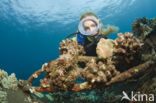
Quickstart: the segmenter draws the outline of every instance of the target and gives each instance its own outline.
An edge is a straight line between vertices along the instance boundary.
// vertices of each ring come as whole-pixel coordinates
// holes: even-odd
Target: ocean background
[[[0,68],[3,69],[9,73],[15,73],[18,78],[23,79],[27,79],[32,73],[41,68],[42,64],[49,61],[54,60],[59,56],[59,44],[68,34],[76,32],[79,20],[79,16],[83,13],[87,11],[91,11],[97,14],[103,23],[105,28],[108,24],[117,26],[120,28],[119,32],[132,32],[131,25],[136,18],[141,18],[145,16],[148,18],[152,18],[156,17],[156,0],[0,0]],[[108,38],[114,39],[117,37],[116,34],[111,34]]]

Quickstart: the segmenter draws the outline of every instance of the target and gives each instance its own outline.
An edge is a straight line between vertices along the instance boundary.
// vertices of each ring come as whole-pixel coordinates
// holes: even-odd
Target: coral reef
[[[89,61],[86,66],[82,71],[82,77],[88,79],[86,80],[90,83],[89,84],[93,85],[93,87],[95,86],[96,88],[100,88],[104,87],[105,83],[106,83],[111,80],[111,78],[119,74],[121,72],[118,72],[115,68],[115,67],[110,60],[104,61],[99,61],[97,64],[96,62],[93,58],[91,61],[90,59],[90,63]]]
[[[100,89],[104,89],[111,85],[112,84],[125,81],[133,77],[140,75],[140,73],[145,72],[151,66],[155,64],[155,59],[156,57],[154,52],[153,51],[153,55],[149,56],[148,59],[143,56],[142,57],[143,51],[143,41],[137,38],[131,33],[126,32],[128,33],[123,34],[119,33],[117,40],[101,39],[97,47],[97,52],[98,56],[96,57],[91,57],[85,56],[85,53],[82,46],[75,41],[67,39],[62,41],[60,44],[60,57],[57,59],[44,64],[41,69],[34,73],[28,80],[28,81],[32,83],[34,78],[36,78],[43,72],[45,72],[46,76],[45,78],[41,80],[41,88],[36,88],[35,90],[40,92],[47,91],[53,92],[56,91],[79,91],[87,89],[93,89],[95,88]],[[82,83],[75,84],[75,82],[77,78],[81,78],[86,79],[86,81]],[[108,53],[108,55],[105,54]]]
[[[116,34],[118,35],[118,38],[115,40],[105,39],[101,39],[97,46],[97,54],[99,59],[111,59],[111,61],[115,64],[119,71],[124,71],[125,68],[129,68],[134,66],[142,62],[140,62],[141,56],[141,51],[143,44],[144,43],[140,41],[142,40],[137,39],[132,33],[128,33],[128,32],[124,34],[120,33]]]
[[[41,80],[41,84],[40,87],[29,87],[22,90],[29,91],[35,94],[35,93],[48,91],[53,93],[47,95],[49,101],[53,101],[62,102],[63,98],[69,97],[74,99],[68,99],[68,102],[73,102],[77,101],[77,103],[82,102],[89,102],[91,103],[98,102],[100,103],[104,101],[107,102],[120,102],[121,96],[121,92],[123,92],[119,89],[123,85],[129,85],[128,91],[140,89],[146,91],[146,85],[151,82],[147,81],[151,78],[150,73],[154,73],[155,76],[155,71],[153,68],[156,64],[155,42],[148,42],[154,40],[155,40],[155,33],[156,29],[155,23],[155,19],[149,20],[145,18],[141,19],[137,19],[132,25],[133,30],[134,34],[127,32],[123,34],[118,32],[118,38],[114,40],[106,39],[101,39],[98,44],[96,50],[98,57],[86,56],[82,46],[75,41],[69,39],[63,40],[60,44],[60,57],[54,61],[50,61],[42,65],[42,68],[35,72],[28,80],[31,84],[35,78],[37,78],[40,74],[44,72],[47,76]],[[93,89],[104,90],[101,96],[95,96],[99,93],[96,90],[90,95],[85,92],[76,92],[69,95],[69,91],[77,91],[89,90]],[[85,81],[81,83],[76,83],[76,82],[79,77]],[[108,95],[107,93],[111,93],[113,91],[121,91],[117,93],[112,93],[112,95]],[[23,81],[20,85],[22,88],[26,87]],[[137,86],[135,81],[139,81],[138,82]],[[137,33],[137,37],[133,35]],[[59,95],[63,97],[55,97]],[[41,96],[42,99],[46,96]],[[68,91],[66,92],[59,92],[61,91]],[[96,98],[90,98],[94,96]],[[143,83],[146,82],[146,84]]]
[[[156,50],[156,18],[148,19],[145,17],[141,18],[137,18],[132,25],[132,32],[133,30],[134,34],[137,34],[138,38],[142,40],[144,40],[145,44],[146,43],[153,48],[155,48]]]
[[[113,50],[113,54],[112,61],[116,64],[116,68],[117,67],[119,71],[125,71],[126,68],[130,68],[137,65],[141,63],[141,60],[140,62],[142,51],[141,51],[143,48],[143,42],[135,37],[132,33],[127,33],[129,32],[125,33],[124,36],[122,33],[118,33],[118,37],[115,41],[115,49]]]
[[[42,89],[37,89],[41,91],[42,91],[43,88],[51,91],[71,90],[74,85],[75,81],[79,76],[80,78],[81,69],[78,64],[78,56],[84,55],[85,53],[82,46],[80,45],[75,41],[67,39],[68,40],[63,40],[61,44],[60,42],[60,54],[62,54],[59,58],[54,61],[50,61],[50,62],[44,64],[41,69],[36,72],[36,75],[31,76],[29,79],[30,83],[34,79],[37,74],[37,76],[39,75],[43,72],[45,72],[47,76],[47,77],[42,80],[41,81],[41,85]],[[51,88],[53,89],[50,89]]]
[[[97,49],[98,59],[97,60],[92,58],[86,65],[86,66],[82,71],[82,77],[87,79],[87,81],[98,88],[102,88],[111,84],[115,82],[121,81],[125,81],[124,80],[119,78],[124,78],[125,80],[135,75],[135,71],[136,69],[139,73],[140,66],[136,67],[134,67],[134,66],[139,64],[140,63],[141,54],[140,56],[140,51],[142,48],[143,43],[142,43],[135,37],[134,37],[132,33],[128,33],[128,32],[123,35],[121,33],[117,35],[120,37],[113,41],[114,40],[105,39],[101,39],[99,43],[98,44]],[[119,72],[124,71],[127,70],[126,72],[121,73]],[[132,68],[132,67],[136,68],[135,69],[135,70]],[[149,63],[153,63],[152,61]],[[130,68],[129,71],[128,69],[129,68]],[[132,71],[133,73],[133,74],[131,73]],[[147,65],[149,64],[148,62]],[[144,64],[146,64],[145,62]],[[122,69],[126,69],[124,70]],[[143,70],[142,68],[141,70]]]
[[[3,103],[34,103],[35,101],[36,100],[33,100],[30,96],[23,92],[23,90],[21,90],[18,86],[18,81],[14,73],[12,73],[12,74],[8,76],[8,73],[3,70],[0,69],[0,102]],[[36,101],[37,103],[42,103],[40,102],[39,101],[39,100]]]
[[[13,73],[9,76],[8,77],[8,73],[3,70],[0,69],[0,83],[2,87],[6,89],[17,90],[17,87],[18,83],[17,78],[16,78],[14,73]]]
[[[8,103],[7,98],[7,93],[4,91],[0,91],[0,99],[1,103]]]
[[[130,93],[130,91],[141,91],[145,93],[155,93],[156,79],[155,81],[156,68],[155,70],[156,62],[156,47],[155,43],[156,39],[156,19],[152,19],[148,20],[147,18],[142,18],[136,20],[132,25],[132,27],[134,34],[127,32],[123,34],[118,32],[118,36],[115,40],[105,39],[101,39],[97,45],[96,51],[97,55],[96,57],[90,56],[86,56],[82,45],[70,39],[63,40],[60,44],[59,53],[60,51],[60,56],[56,60],[47,62],[43,64],[41,68],[31,75],[28,80],[17,80],[14,73],[9,76],[6,71],[0,70],[0,100],[5,103],[10,102],[8,101],[17,96],[20,98],[20,103],[30,103],[35,102],[40,103],[44,102],[45,103],[53,102],[60,103],[81,103],[85,102],[94,103],[120,103],[121,101],[122,93],[123,89],[126,93]],[[32,86],[33,80],[43,73],[45,73],[45,77],[39,81],[42,83],[38,87]],[[47,94],[40,92],[48,92]],[[133,35],[137,34],[137,37]],[[14,101],[17,103],[17,100]]]
[[[141,61],[145,61],[149,59],[154,53],[155,55],[156,49],[156,18],[148,19],[145,17],[142,18],[137,18],[132,25],[132,29],[134,33],[138,36],[138,38],[144,42],[144,47],[143,45],[144,50],[142,54],[142,58],[143,58],[145,59]],[[141,82],[143,82],[143,85],[140,85],[140,87],[138,87],[137,91],[142,91],[142,93],[146,93],[147,94],[152,93],[156,95],[155,89],[156,85],[156,80],[155,82],[156,78],[155,76],[156,74],[156,62],[154,65],[150,67],[150,70],[146,71],[146,72],[142,78],[141,76]],[[149,103],[151,102],[146,102]]]

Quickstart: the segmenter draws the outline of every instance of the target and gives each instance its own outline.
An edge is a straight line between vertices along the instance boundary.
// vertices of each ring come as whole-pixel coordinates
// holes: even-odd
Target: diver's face
[[[86,32],[93,32],[96,28],[97,26],[95,22],[91,20],[87,20],[85,21],[84,21],[83,25]],[[97,32],[93,34],[90,35],[92,36],[97,34]]]
[[[92,32],[96,29],[96,25],[94,21],[90,20],[86,20],[85,22],[84,20],[84,28],[86,32]]]

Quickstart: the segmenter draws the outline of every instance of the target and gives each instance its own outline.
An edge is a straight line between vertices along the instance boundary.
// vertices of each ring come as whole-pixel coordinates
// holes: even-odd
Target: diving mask
[[[84,35],[90,35],[95,33],[98,32],[100,25],[99,20],[97,18],[93,17],[87,17],[83,19],[82,19],[79,24],[78,27],[79,32]],[[86,21],[89,20],[90,20],[95,23],[96,26],[95,29],[94,28],[91,32],[85,29],[84,24],[85,20]]]

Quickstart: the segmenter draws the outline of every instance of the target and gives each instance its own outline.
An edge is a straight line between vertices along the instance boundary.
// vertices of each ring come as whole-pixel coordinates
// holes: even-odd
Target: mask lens
[[[95,31],[95,30],[97,27],[97,25],[95,21],[91,20],[87,20],[83,22],[83,27],[86,33],[87,31],[87,33],[91,32]]]
[[[78,28],[81,34],[85,35],[89,35],[93,34],[97,32],[99,28],[99,20],[96,20],[98,19],[91,17],[93,18],[86,18],[81,20],[79,24]]]

